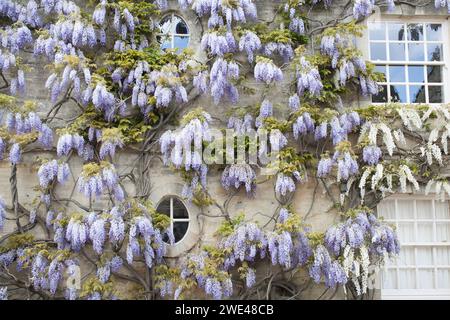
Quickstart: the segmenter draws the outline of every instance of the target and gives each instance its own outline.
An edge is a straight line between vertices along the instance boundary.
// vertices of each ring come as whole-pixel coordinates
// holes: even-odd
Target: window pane
[[[173,198],[173,217],[176,218],[189,218],[187,210],[182,201],[176,198]]]
[[[402,24],[390,23],[386,26],[388,26],[388,34],[389,40],[404,40],[404,25]]]
[[[174,39],[174,47],[181,51],[186,48],[187,48],[189,41],[189,37],[181,36],[175,36]]]
[[[422,43],[410,43],[409,45],[408,43],[409,56],[409,60],[412,61],[423,61],[425,60],[424,51],[424,44]]]
[[[433,223],[423,222],[419,222],[421,223],[417,223],[417,241],[420,242],[432,242],[433,240]]]
[[[433,265],[433,254],[432,250],[434,250],[430,247],[419,247],[415,250],[417,250],[417,256],[418,262],[417,260],[417,265],[422,265],[426,266]]]
[[[408,72],[409,82],[422,83],[424,82],[424,66],[408,66]]]
[[[390,88],[390,92],[391,90],[390,96],[391,102],[396,102],[405,103],[407,102],[406,91],[406,86],[404,85],[391,85]]]
[[[397,210],[398,208],[397,217],[399,219],[414,219],[414,201],[406,200],[397,200]]]
[[[371,58],[373,60],[386,60],[386,44],[384,43],[372,43],[370,44]]]
[[[444,266],[449,266],[450,264],[450,248],[448,247],[437,247],[436,250],[436,265],[441,266],[446,265]]]
[[[186,25],[183,21],[180,21],[176,26],[176,28],[175,33],[180,34],[188,34],[188,29]]]
[[[448,201],[443,202],[439,201],[435,201],[436,218],[439,219],[450,219],[449,206],[449,205]]]
[[[440,24],[428,24],[426,25],[427,37],[427,41],[441,41],[442,39],[442,25]]]
[[[440,86],[430,86],[428,87],[429,95],[429,102],[432,103],[442,103],[442,87]]]
[[[377,94],[373,95],[372,96],[372,102],[377,103],[386,103],[387,101],[387,86],[385,85],[380,86],[381,89],[380,90]]]
[[[419,281],[418,285],[418,289],[433,289],[434,287],[434,270],[430,269],[419,269],[418,271]]]
[[[425,103],[426,101],[425,90],[425,86],[417,86],[413,85],[409,87],[410,103]]]
[[[395,201],[385,200],[378,204],[377,211],[378,215],[383,217],[387,220],[391,220],[395,219]]]
[[[416,200],[417,215],[418,219],[433,219],[433,214],[432,209],[433,211],[432,205],[432,201],[428,200]]]
[[[387,78],[386,76],[387,72],[386,74],[386,69],[387,67],[383,65],[376,65],[375,68],[376,72],[378,72],[384,74],[385,81]]]
[[[370,40],[384,40],[385,38],[385,24],[383,23],[373,23],[369,24],[369,30]]]
[[[405,59],[405,44],[403,43],[391,43],[389,44],[390,60],[395,61],[404,61]]]
[[[442,61],[442,44],[436,44],[428,43],[427,46],[427,60],[430,61]]]
[[[427,81],[430,82],[441,82],[442,80],[441,71],[442,67],[440,66],[428,66],[427,69]]]
[[[402,248],[401,248],[399,256],[397,260],[397,264],[400,266],[410,266],[415,264],[415,255],[414,248],[412,247],[404,247]]]
[[[396,289],[397,287],[397,273],[395,269],[388,269],[383,272],[383,288],[388,289]]]
[[[437,287],[440,289],[449,289],[450,287],[450,270],[448,269],[439,269],[437,272]]]
[[[414,289],[416,288],[416,284],[415,271],[410,269],[400,269],[399,272],[399,284],[400,288],[405,289]]]
[[[164,199],[158,206],[156,211],[157,211],[168,216],[170,216],[170,198],[166,198],[168,199]]]
[[[415,241],[414,232],[414,224],[409,222],[399,222],[398,225],[398,234],[400,242],[413,242]]]
[[[389,81],[392,82],[404,82],[406,81],[405,72],[405,67],[403,66],[389,66]]]
[[[450,223],[436,223],[436,241],[439,242],[450,242]]]
[[[189,222],[174,222],[174,230],[173,230],[175,241],[176,242],[180,241],[183,238],[187,231]]]
[[[424,41],[423,26],[422,24],[408,24],[408,40],[411,41]]]

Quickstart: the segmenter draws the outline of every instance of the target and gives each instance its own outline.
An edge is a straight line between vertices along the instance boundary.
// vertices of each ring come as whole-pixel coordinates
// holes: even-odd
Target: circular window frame
[[[172,20],[176,17],[180,19],[185,25],[187,29],[187,33],[185,34],[171,33],[170,32],[166,34],[162,33],[157,33],[156,36],[166,36],[170,37],[170,41],[171,45],[168,49],[176,49],[178,52],[179,48],[174,47],[174,39],[176,36],[189,38],[188,39],[187,47],[180,49],[180,52],[185,49],[189,48],[190,45],[192,40],[192,36],[191,27],[183,16],[178,13],[179,12],[173,11],[169,11],[171,12],[167,12],[164,16],[162,16],[158,23],[159,26],[163,20],[167,18],[171,19]],[[161,50],[166,50],[162,48],[161,49],[162,42],[160,45]]]
[[[176,242],[173,243],[175,244],[165,243],[170,247],[174,247],[179,245],[186,239],[188,234],[189,234],[191,228],[192,222],[191,214],[188,208],[188,207],[184,201],[180,196],[173,194],[168,194],[162,197],[161,197],[156,206],[156,210],[158,211],[158,208],[164,201],[169,200],[170,202],[170,216],[169,214],[170,222],[170,227],[172,231],[173,234],[174,230],[174,222],[178,221],[179,222],[188,222],[188,226],[185,233],[181,238],[181,239]],[[174,218],[173,215],[173,199],[175,198],[182,203],[187,213],[188,218]]]

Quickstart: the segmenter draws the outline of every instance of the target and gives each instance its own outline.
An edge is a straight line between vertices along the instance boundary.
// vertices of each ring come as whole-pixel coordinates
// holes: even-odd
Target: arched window
[[[175,196],[167,196],[161,201],[157,207],[157,211],[170,217],[170,227],[173,232],[175,240],[175,244],[181,241],[187,233],[189,225],[189,214],[187,208],[181,200]],[[163,240],[168,243],[168,237],[165,237]]]
[[[188,47],[190,36],[188,27],[184,20],[180,17],[174,14],[170,14],[161,19],[159,26],[160,32],[157,37],[160,44],[161,49],[177,49],[177,52],[180,52],[184,49]]]

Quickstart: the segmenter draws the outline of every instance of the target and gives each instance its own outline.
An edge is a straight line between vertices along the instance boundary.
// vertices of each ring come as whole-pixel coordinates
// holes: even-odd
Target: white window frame
[[[173,234],[174,230],[174,223],[177,222],[187,222],[188,226],[186,232],[180,240],[176,241],[173,245],[177,245],[181,243],[186,237],[189,232],[191,225],[191,216],[189,212],[188,208],[184,202],[181,198],[175,195],[165,195],[160,201],[156,207],[157,209],[161,203],[167,200],[170,200],[170,216],[169,214],[170,222],[170,231],[171,229]],[[182,203],[187,213],[188,217],[189,218],[175,218],[173,215],[173,199],[175,198]]]
[[[443,101],[440,103],[427,103],[430,105],[437,105],[450,103],[450,75],[450,21],[446,17],[426,16],[402,16],[380,15],[374,15],[365,20],[365,24],[366,28],[363,37],[357,41],[358,48],[361,50],[365,59],[375,64],[384,64],[405,66],[408,65],[442,65],[442,89]],[[442,62],[434,61],[429,61],[425,63],[420,61],[377,61],[379,60],[372,61],[370,55],[369,28],[369,23],[384,23],[415,23],[442,24],[442,33],[443,51],[442,49],[443,58]],[[394,102],[379,103],[381,102],[373,102],[370,95],[368,99],[369,104],[378,105],[390,104]],[[409,82],[404,82],[403,84],[407,86],[406,94],[409,100]],[[423,85],[427,84],[427,80],[425,77]],[[419,103],[401,103],[404,104],[421,104]],[[407,53],[408,47],[407,45],[405,49],[405,54]]]
[[[418,229],[418,223],[423,222],[433,222],[433,236],[435,241],[436,231],[436,223],[443,222],[450,222],[450,219],[436,219],[435,203],[440,200],[432,195],[418,195],[396,194],[386,198],[386,200],[395,201],[395,213],[398,214],[398,200],[409,200],[414,201],[414,219],[385,219],[385,221],[392,223],[398,230],[399,222],[414,222],[415,235]],[[381,274],[381,299],[388,300],[424,300],[428,299],[439,300],[450,300],[450,289],[383,289],[384,271]],[[403,266],[399,267],[399,265],[385,266],[385,269],[395,269],[397,274],[396,279],[398,286],[399,276],[399,269],[413,269],[415,272],[415,284],[419,283],[419,276],[418,272],[419,268],[426,269],[433,269],[434,273],[434,286],[437,287],[437,269],[450,269],[450,265],[437,265],[436,263],[429,265],[417,265],[418,252],[417,247],[432,247],[433,261],[436,261],[437,253],[436,248],[441,246],[450,247],[450,242],[412,242],[408,243],[400,241],[401,249],[405,247],[414,247],[414,258],[415,264],[411,266]],[[417,219],[417,200],[423,200],[432,201],[433,219]],[[449,201],[449,198],[445,198],[445,201]],[[382,212],[379,212],[379,216],[382,216]]]
[[[170,37],[170,48],[166,48],[169,49],[179,49],[175,47],[175,37],[180,36],[178,37],[188,38],[188,43],[186,47],[187,48],[182,48],[181,50],[188,48],[191,41],[191,36],[190,27],[184,18],[180,15],[173,12],[171,13],[163,16],[160,20],[161,21],[168,18],[172,20],[176,17],[182,20],[186,26],[188,32],[185,34],[172,33],[170,32],[165,34],[163,33],[158,33],[157,36],[168,37]]]

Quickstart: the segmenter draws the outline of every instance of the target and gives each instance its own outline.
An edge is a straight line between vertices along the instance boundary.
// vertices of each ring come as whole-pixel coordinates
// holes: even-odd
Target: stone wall
[[[323,185],[314,179],[310,179],[306,183],[298,185],[293,200],[294,209],[303,215],[306,221],[315,231],[323,231],[331,224],[339,220]],[[201,209],[192,204],[185,202],[190,214],[190,223],[187,237],[169,249],[168,256],[174,263],[186,253],[197,249],[202,245],[215,243],[214,232],[223,221],[220,210],[213,206]],[[255,197],[248,197],[242,189],[229,202],[229,211],[232,215],[244,211],[248,220],[254,220],[269,227],[273,225],[271,218],[278,206],[274,193],[274,178],[258,185]],[[183,182],[180,176],[162,165],[160,158],[155,157],[151,163],[149,183],[151,188],[151,199],[156,205],[166,194],[181,195]],[[56,157],[55,153],[28,152],[24,154],[24,161],[18,165],[18,178],[19,200],[27,209],[31,208],[31,203],[37,195],[33,188],[39,184],[33,163],[38,156],[46,156]],[[28,97],[40,102],[40,114],[45,115],[50,106],[47,92],[43,87],[48,74],[45,67],[46,62],[30,56],[26,57],[26,62],[32,65],[34,69],[28,76],[27,87]],[[190,46],[194,49],[197,59],[204,62],[206,58],[199,47],[202,31],[200,23],[192,11],[178,11],[176,2],[171,1],[169,12],[175,12],[185,19],[189,27],[191,35]],[[57,186],[57,195],[62,199],[71,198],[86,206],[90,205],[74,186],[81,171],[82,163],[78,156],[70,159],[71,179],[64,187]],[[194,105],[187,107],[186,111],[191,107],[202,106],[214,119],[213,126],[224,127],[227,119],[226,112],[231,107],[229,103],[214,104],[207,94],[195,101]],[[281,113],[287,110],[288,86],[293,79],[293,75],[286,72],[284,81],[269,92],[272,104],[282,107],[277,112]],[[219,203],[223,203],[229,194],[220,184],[221,173],[213,168],[208,175],[208,190]],[[415,8],[403,3],[390,15],[406,17],[421,15],[446,15],[445,9],[438,14],[432,6]],[[115,163],[120,173],[128,172],[139,163],[138,154],[131,150],[125,150],[116,155]],[[11,202],[9,178],[11,165],[6,161],[0,161],[0,194],[7,203]],[[276,1],[257,1],[259,19],[265,21],[271,20],[279,5]],[[251,79],[248,84],[256,90],[256,95],[241,95],[238,105],[243,106],[259,103],[263,100],[260,93],[264,88]],[[68,102],[63,108],[62,118],[57,121],[58,125],[63,127],[68,119],[75,117],[77,113],[76,107]],[[314,19],[331,20],[341,12],[337,5],[335,11],[313,12]],[[345,101],[346,106],[363,106],[367,101],[358,97],[352,97]],[[314,299],[322,293],[323,288],[319,286],[311,287],[308,297]],[[106,198],[94,203],[94,209],[106,208],[110,203]],[[0,236],[14,229],[16,223],[10,220],[6,224]],[[69,206],[70,210],[79,210],[71,202],[62,200],[61,206]],[[126,190],[133,195],[134,184],[125,181]],[[45,234],[44,230],[36,228],[33,232],[39,237]],[[363,38],[358,41],[363,52],[367,53]],[[300,274],[295,281],[305,281],[304,275]],[[343,298],[338,293],[334,298]],[[376,19],[380,12],[370,19]]]

